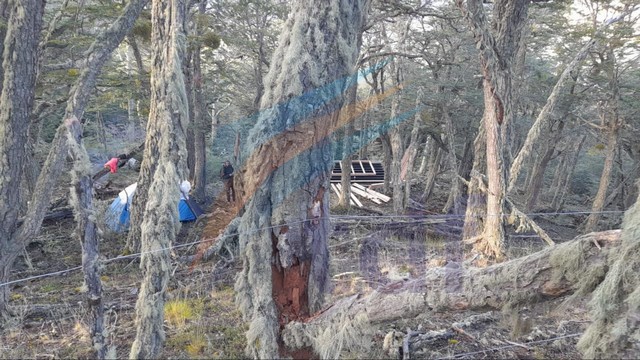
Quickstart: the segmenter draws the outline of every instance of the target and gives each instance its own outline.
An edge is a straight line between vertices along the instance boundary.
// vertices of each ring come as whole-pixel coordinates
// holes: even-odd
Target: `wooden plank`
[[[353,206],[355,202],[355,206],[356,205],[362,208],[363,206],[359,199],[352,193],[350,193],[351,203]],[[341,184],[336,184],[337,188],[341,191],[342,191]]]
[[[391,200],[391,198],[374,190],[368,189],[361,185],[356,183],[353,183],[352,185],[359,189],[371,194],[376,197],[385,202],[387,202]]]
[[[337,196],[339,197],[341,196],[341,192],[338,187],[341,185],[339,184],[332,184],[334,183],[330,184],[332,189],[333,189]],[[356,205],[353,200],[350,199],[350,204],[354,206]]]
[[[373,195],[366,192],[353,186],[351,186],[351,191],[372,201],[378,204],[381,204],[382,202],[381,200]]]

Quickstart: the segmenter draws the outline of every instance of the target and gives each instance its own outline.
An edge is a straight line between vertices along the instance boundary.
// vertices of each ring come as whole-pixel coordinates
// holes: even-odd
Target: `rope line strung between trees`
[[[376,215],[368,216],[348,215],[344,216],[334,215],[327,217],[322,217],[317,219],[341,219],[362,220],[378,218],[387,218],[392,219],[396,218],[421,219],[454,219],[464,217],[464,215]],[[170,247],[115,257],[100,261],[104,264],[116,261],[136,258],[146,254],[148,254],[191,246],[206,242],[211,242],[212,238],[207,238],[196,241],[182,244],[174,245]],[[3,283],[0,283],[0,287],[51,276],[58,275],[82,269],[82,265],[71,268],[14,280]],[[534,213],[528,214],[528,216],[559,215],[579,215],[613,213],[625,213],[621,210],[617,211],[614,210],[610,211],[603,211],[593,212],[589,211],[579,212]],[[293,225],[306,222],[309,220],[298,220],[300,221],[291,222],[259,228],[242,234],[247,235],[259,232],[264,230],[277,228],[286,225]],[[218,237],[219,241],[230,237],[239,236],[240,234],[236,233]]]

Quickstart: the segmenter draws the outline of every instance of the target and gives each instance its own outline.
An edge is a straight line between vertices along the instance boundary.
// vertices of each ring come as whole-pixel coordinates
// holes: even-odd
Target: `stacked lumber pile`
[[[380,204],[388,202],[391,198],[387,196],[362,185],[357,183],[352,183],[350,189],[350,205],[362,208],[364,207],[358,196],[362,197],[375,203]],[[335,194],[340,197],[342,192],[341,184],[332,183],[331,187]]]

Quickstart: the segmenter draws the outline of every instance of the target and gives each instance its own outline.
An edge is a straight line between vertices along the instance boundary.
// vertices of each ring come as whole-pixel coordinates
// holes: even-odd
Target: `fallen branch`
[[[283,333],[283,339],[290,347],[299,344],[312,344],[317,352],[321,353],[315,344],[321,344],[315,339],[322,335],[324,341],[329,340],[334,344],[340,343],[345,349],[360,346],[356,341],[372,335],[372,326],[397,319],[412,317],[430,310],[443,309],[464,310],[490,308],[499,309],[508,304],[532,303],[574,294],[578,295],[590,293],[604,278],[609,268],[608,254],[619,246],[620,229],[596,233],[591,233],[521,258],[483,268],[465,268],[457,263],[449,263],[444,267],[431,269],[422,278],[393,283],[380,288],[367,296],[354,296],[337,302],[329,308],[305,321],[289,323]],[[333,329],[348,329],[349,339],[339,338]],[[335,333],[331,339],[326,339],[327,333]],[[602,250],[594,246],[594,242],[600,243]],[[340,349],[336,349],[331,353],[338,354]]]
[[[549,245],[554,247],[555,243],[549,236],[536,222],[531,219],[525,214],[517,209],[514,203],[507,197],[505,197],[506,202],[511,206],[512,215],[514,218],[509,221],[511,224],[515,224],[515,221],[519,221],[519,225],[515,230],[519,233],[531,229],[543,239]]]

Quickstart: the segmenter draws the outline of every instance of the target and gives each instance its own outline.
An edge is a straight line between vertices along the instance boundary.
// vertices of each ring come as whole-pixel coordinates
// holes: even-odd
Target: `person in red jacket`
[[[115,158],[112,158],[106,163],[104,165],[105,168],[109,168],[110,172],[112,173],[116,173],[118,168],[118,164],[119,158],[117,157],[113,157]]]

